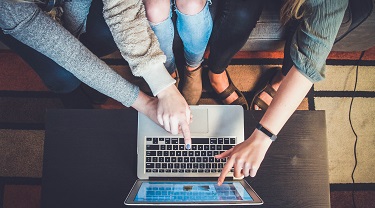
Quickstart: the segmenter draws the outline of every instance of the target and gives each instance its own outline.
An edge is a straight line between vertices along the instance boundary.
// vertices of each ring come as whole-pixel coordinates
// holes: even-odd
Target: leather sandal
[[[251,105],[251,110],[255,110],[254,107],[256,105],[263,110],[267,110],[269,106],[266,102],[259,97],[261,93],[265,92],[265,93],[269,94],[273,99],[277,91],[272,87],[272,82],[275,77],[278,73],[281,73],[281,68],[279,67],[275,67],[270,69],[266,72],[267,74],[260,79],[265,81],[258,84],[257,85],[256,89],[257,89],[252,100]]]
[[[244,109],[245,110],[249,110],[249,106],[245,97],[241,91],[234,85],[230,77],[228,72],[226,71],[227,76],[228,78],[229,86],[222,92],[217,94],[218,98],[222,101],[223,101],[227,98],[234,92],[238,95],[238,98],[229,105],[241,105]]]
[[[198,68],[192,71],[187,70],[185,66],[183,84],[181,92],[181,93],[189,105],[196,105],[198,102],[202,94],[202,66],[199,66]]]

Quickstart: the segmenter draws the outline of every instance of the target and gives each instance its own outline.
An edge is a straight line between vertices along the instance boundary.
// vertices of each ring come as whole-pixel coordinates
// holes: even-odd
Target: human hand
[[[223,182],[226,176],[234,166],[234,177],[239,178],[243,176],[246,177],[250,176],[254,178],[256,174],[272,141],[270,138],[263,133],[255,129],[252,134],[248,139],[241,143],[226,151],[221,154],[214,156],[218,159],[222,159],[228,157],[226,164],[223,169],[218,179],[218,185],[220,186]]]
[[[180,130],[184,137],[185,141],[186,149],[191,149],[191,142],[190,129],[189,125],[191,121],[191,112],[189,107],[185,100],[175,86],[176,85],[172,85],[160,92],[157,96],[158,97],[157,118],[159,124],[163,126],[165,130],[169,131],[173,134],[178,134]]]

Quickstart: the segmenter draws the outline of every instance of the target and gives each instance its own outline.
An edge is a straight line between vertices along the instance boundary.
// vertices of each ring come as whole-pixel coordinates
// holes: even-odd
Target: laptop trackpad
[[[208,109],[192,109],[191,111],[193,115],[192,123],[190,125],[190,129],[191,133],[208,133]]]

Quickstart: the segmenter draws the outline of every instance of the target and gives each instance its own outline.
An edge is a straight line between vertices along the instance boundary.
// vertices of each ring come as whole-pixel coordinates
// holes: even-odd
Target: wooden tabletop
[[[127,195],[137,178],[136,169],[136,150],[137,112],[133,110],[48,110],[46,117],[46,135],[44,147],[44,158],[42,184],[42,207],[48,208],[73,207],[126,207],[123,203]],[[330,207],[326,132],[324,111],[296,111],[279,134],[277,140],[271,146],[255,178],[245,178],[265,202],[261,207]],[[245,111],[245,139],[249,136],[262,115],[261,111]]]

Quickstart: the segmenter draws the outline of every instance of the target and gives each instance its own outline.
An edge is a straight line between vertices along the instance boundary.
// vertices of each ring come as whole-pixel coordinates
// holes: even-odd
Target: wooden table
[[[46,117],[46,135],[44,149],[44,158],[42,184],[42,207],[48,208],[73,207],[126,207],[123,203],[137,177],[136,172],[136,148],[137,112],[133,110],[48,110]],[[261,207],[330,207],[326,132],[325,115],[324,111],[296,111],[279,134],[277,141],[272,144],[255,178],[247,178],[248,181],[265,202]],[[245,111],[245,139],[249,136],[262,115],[261,111]]]

